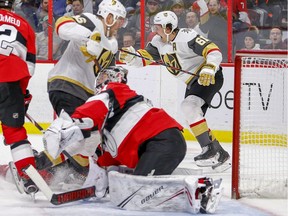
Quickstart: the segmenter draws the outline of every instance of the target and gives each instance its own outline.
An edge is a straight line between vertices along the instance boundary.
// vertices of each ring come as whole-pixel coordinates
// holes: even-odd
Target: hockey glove
[[[215,78],[216,66],[215,66],[211,64],[207,64],[202,67],[200,72],[199,75],[198,81],[199,85],[208,86],[211,84],[215,84]]]
[[[135,49],[132,46],[129,46],[129,47],[123,47],[122,50],[125,50],[125,51],[120,51],[120,53],[119,53],[119,60],[121,63],[125,63],[128,64],[131,63],[132,61],[135,57],[135,56],[128,53],[127,52],[129,52],[134,54],[136,54],[136,52]],[[127,52],[124,52],[127,51]]]
[[[96,31],[94,31],[90,36],[88,41],[86,42],[86,46],[80,46],[80,49],[84,56],[87,57],[88,57],[86,61],[88,63],[92,61],[98,57],[101,53],[103,49],[103,48],[100,44],[101,39],[101,35],[100,32]]]
[[[29,105],[32,99],[32,95],[30,93],[28,89],[26,89],[26,94],[24,95],[24,99],[25,113],[25,115],[29,107]]]

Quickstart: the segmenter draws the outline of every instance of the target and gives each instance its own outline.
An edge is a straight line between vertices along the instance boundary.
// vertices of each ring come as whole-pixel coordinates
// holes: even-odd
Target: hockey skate
[[[202,148],[202,152],[198,156],[194,157],[194,161],[195,161],[197,166],[202,167],[212,167],[213,170],[219,171],[223,171],[231,167],[231,163],[229,159],[230,158],[229,153],[224,150],[220,145],[221,144],[215,145],[216,144],[212,142]],[[224,169],[220,169],[220,167],[224,164],[226,165],[222,167]]]
[[[13,162],[11,160],[9,163],[9,168],[12,175],[12,177],[17,189],[18,189],[19,193],[23,194],[24,192],[27,194],[31,195],[32,199],[35,200],[35,195],[38,191],[39,190],[38,188],[31,179],[27,178],[29,179],[22,178],[20,177],[16,168]]]

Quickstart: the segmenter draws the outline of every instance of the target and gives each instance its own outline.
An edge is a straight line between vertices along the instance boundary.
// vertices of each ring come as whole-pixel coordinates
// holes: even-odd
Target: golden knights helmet
[[[178,19],[175,13],[171,11],[163,11],[158,13],[157,13],[154,18],[153,24],[156,25],[161,25],[164,29],[166,28],[169,23],[172,27],[171,32],[178,27]]]
[[[117,0],[104,0],[99,4],[98,9],[97,15],[102,16],[105,20],[109,13],[113,14],[114,18],[114,20],[116,20],[120,17],[124,18],[125,20],[126,16],[126,10],[122,3]]]

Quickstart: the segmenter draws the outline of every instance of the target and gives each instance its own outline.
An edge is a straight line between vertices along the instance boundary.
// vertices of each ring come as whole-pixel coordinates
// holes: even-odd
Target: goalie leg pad
[[[195,195],[194,191],[197,189],[190,190],[191,195],[193,198],[189,200],[189,209],[187,206],[187,193],[184,180],[187,176],[168,175],[154,176],[140,176],[125,174],[114,171],[110,171],[108,174],[110,199],[112,203],[121,208],[129,210],[146,211],[186,212],[189,211],[197,212],[200,208],[200,202],[195,199]],[[194,182],[198,183],[198,178],[194,176]],[[190,208],[196,208],[193,210]]]

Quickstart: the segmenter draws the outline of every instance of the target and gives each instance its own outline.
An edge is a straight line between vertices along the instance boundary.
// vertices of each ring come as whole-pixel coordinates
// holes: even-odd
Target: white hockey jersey
[[[84,13],[80,15],[71,17],[64,16],[58,19],[56,23],[56,32],[63,40],[70,41],[64,53],[61,58],[55,66],[49,73],[48,78],[48,91],[58,90],[59,91],[63,91],[82,99],[86,100],[95,93],[95,79],[100,69],[105,68],[111,65],[115,65],[115,55],[118,49],[118,44],[116,39],[114,38],[109,39],[105,36],[103,23],[101,21],[97,16],[89,13]],[[80,50],[80,46],[85,45],[88,40],[90,35],[94,31],[99,31],[101,34],[101,39],[99,43],[104,47],[101,53],[97,58],[97,64],[93,61],[89,63],[85,62],[87,59]]]
[[[138,54],[147,58],[152,59],[157,61],[162,60],[166,64],[172,67],[167,67],[167,69],[171,74],[185,82],[187,84],[194,76],[184,72],[178,70],[172,69],[177,68],[197,74],[200,72],[201,67],[205,64],[210,64],[214,65],[218,69],[220,64],[222,60],[222,55],[218,47],[214,43],[200,35],[192,29],[183,28],[179,30],[179,31],[173,41],[166,43],[162,42],[160,35],[155,35],[152,40],[145,49],[137,50]],[[134,58],[136,59],[131,63],[136,66],[144,66],[152,63],[151,61],[143,60],[139,58]]]

